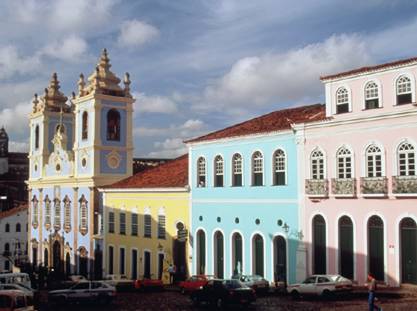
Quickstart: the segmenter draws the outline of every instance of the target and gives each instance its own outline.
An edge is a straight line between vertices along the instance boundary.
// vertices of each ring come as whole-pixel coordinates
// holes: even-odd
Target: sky
[[[277,0],[91,0],[5,0],[0,2],[0,126],[4,126],[9,134],[11,151],[28,151],[28,118],[34,93],[42,94],[53,72],[57,72],[62,91],[68,96],[77,89],[77,81],[80,73],[91,74],[104,47],[108,49],[113,71],[121,78],[128,71],[132,80],[131,89],[136,99],[133,116],[135,157],[175,157],[187,152],[183,140],[204,134],[268,112],[284,108],[324,102],[324,88],[318,77],[323,75],[404,58],[417,56],[417,0],[368,0],[364,1],[310,0],[289,1]]]

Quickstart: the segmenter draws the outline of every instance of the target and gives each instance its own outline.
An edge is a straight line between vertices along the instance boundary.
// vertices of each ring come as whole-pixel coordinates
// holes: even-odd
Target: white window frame
[[[337,149],[336,156],[335,178],[338,179],[349,179],[345,177],[347,176],[346,168],[346,158],[350,158],[351,167],[350,178],[354,178],[354,170],[355,172],[354,165],[354,160],[353,153],[351,149],[344,145]],[[340,178],[339,171],[339,160],[340,158],[344,159],[343,164],[343,174],[344,178]],[[345,150],[349,152],[348,154],[339,154],[344,150]]]
[[[213,187],[217,187],[220,188],[224,187],[225,183],[224,164],[225,164],[224,157],[221,155],[217,155],[214,157],[213,166]],[[219,176],[223,176],[223,184],[220,186],[219,187],[216,183],[216,177]]]
[[[398,146],[396,150],[397,150],[397,154],[396,159],[397,157],[397,164],[396,162],[397,168],[397,176],[401,177],[402,176],[406,177],[406,176],[416,176],[416,158],[417,154],[415,145],[409,141],[407,139],[406,141],[402,141]],[[401,175],[400,162],[400,157],[401,153],[406,155],[405,171],[406,175]],[[409,154],[414,154],[414,174],[410,175],[410,170],[409,165],[410,167],[409,159],[410,161]],[[400,150],[403,145],[408,145],[412,147],[412,149],[408,150]]]
[[[338,113],[337,110],[337,106],[340,105],[342,104],[340,102],[339,104],[338,98],[339,94],[338,94],[341,89],[345,89],[347,93],[347,98],[348,110],[346,113],[350,112],[352,111],[351,96],[351,92],[349,87],[345,85],[341,85],[337,87],[334,98],[335,100],[335,108],[334,113],[335,115],[340,114],[344,114],[342,113]],[[346,102],[342,103],[345,104],[345,103]]]
[[[272,185],[277,186],[283,186],[287,185],[288,178],[287,161],[287,154],[283,147],[282,149],[281,147],[275,150],[272,157]],[[278,185],[275,179],[275,173],[277,172],[284,172],[285,176],[285,180],[283,185]],[[282,151],[281,157],[279,158],[283,159],[283,168],[278,168],[277,159],[277,154]]]
[[[398,105],[397,102],[397,83],[400,78],[404,76],[410,79],[411,85],[411,98],[412,96],[411,102],[414,103],[416,102],[416,89],[415,78],[413,74],[409,72],[402,72],[398,74],[393,81],[393,90],[394,88],[393,97],[393,106],[404,106],[402,105]]]
[[[326,157],[325,153],[322,148],[316,147],[311,151],[310,156],[309,166],[310,168],[310,179],[319,180],[323,180],[327,179],[326,162]],[[320,159],[321,158],[323,162],[323,178],[314,178],[313,167],[313,160],[318,159]],[[314,154],[320,152],[321,154],[320,158],[315,156]],[[318,173],[318,177],[320,177],[320,173]]]
[[[265,181],[264,162],[264,157],[263,153],[259,150],[257,150],[253,152],[251,156],[251,185],[254,186],[255,182],[255,173],[262,173],[262,185],[256,185],[259,186],[263,186],[265,185]],[[260,157],[262,165],[261,167],[261,171],[255,171],[255,155],[258,155],[256,154],[260,154],[261,158]]]
[[[382,87],[380,82],[378,81],[380,80],[373,79],[365,82],[363,86],[363,105],[362,109],[365,110],[373,110],[371,109],[367,109],[366,106],[366,100],[371,99],[378,99],[378,108],[383,108],[382,97]],[[378,93],[377,96],[370,97],[368,98],[366,92],[367,94],[367,87],[371,84],[375,84]],[[373,108],[373,109],[377,109],[377,108]]]
[[[364,177],[367,178],[381,178],[386,176],[385,173],[385,159],[384,150],[381,145],[380,145],[376,143],[371,143],[366,146],[364,154]],[[381,157],[381,176],[379,177],[375,177],[377,176],[370,177],[368,173],[368,161],[369,149],[374,146],[380,149],[379,153],[374,153],[373,164],[375,166],[373,170],[373,174],[376,175],[376,161],[375,156],[380,155]]]
[[[230,185],[234,187],[243,187],[244,185],[244,176],[243,171],[244,173],[244,166],[243,168],[244,163],[242,154],[239,152],[235,152],[234,154],[233,152],[231,163],[231,173],[232,177],[231,180]],[[242,182],[241,186],[235,186],[234,183],[234,176],[240,174],[235,172],[235,158],[237,155],[240,159],[240,173],[242,181]]]
[[[54,224],[53,224],[55,228],[61,228],[61,201],[59,198],[55,198],[53,202],[54,202]]]
[[[197,160],[197,175],[196,186],[199,188],[203,188],[207,187],[207,162],[205,157],[201,156],[199,156]],[[199,180],[203,175],[205,180],[205,181],[204,185],[200,184]],[[203,160],[204,162],[204,167],[205,168],[201,169],[200,160]]]

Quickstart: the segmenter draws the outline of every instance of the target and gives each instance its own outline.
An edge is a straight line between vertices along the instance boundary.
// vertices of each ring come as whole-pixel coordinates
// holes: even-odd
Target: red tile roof
[[[191,139],[184,142],[189,143],[213,140],[218,139],[236,137],[254,134],[271,132],[290,129],[291,128],[291,124],[317,121],[325,119],[325,106],[321,104],[312,105],[286,109],[275,111],[235,125],[226,128],[200,137]]]
[[[25,203],[18,206],[8,210],[0,212],[0,219],[11,216],[12,215],[16,214],[23,211],[27,211],[28,209],[28,205]]]
[[[401,66],[410,64],[415,63],[417,62],[417,57],[413,57],[415,58],[410,58],[386,63],[373,66],[367,66],[359,68],[344,72],[339,73],[320,77],[320,80],[324,81],[325,80],[329,80],[338,78],[345,77],[367,72],[376,71],[387,68]]]
[[[184,155],[153,168],[148,169],[104,188],[163,188],[184,187],[188,185],[188,154]]]

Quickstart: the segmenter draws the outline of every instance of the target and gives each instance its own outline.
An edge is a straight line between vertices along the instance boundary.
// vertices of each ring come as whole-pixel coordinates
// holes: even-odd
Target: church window
[[[59,230],[61,226],[61,208],[60,199],[56,198],[54,201],[54,228],[57,230]]]
[[[82,115],[82,140],[84,140],[88,139],[88,112],[86,111],[84,111]]]
[[[107,114],[107,140],[112,141],[120,141],[120,114],[117,110],[113,109],[110,109]]]
[[[32,201],[32,225],[36,227],[38,223],[38,201],[36,195],[34,195]]]
[[[64,227],[67,232],[71,229],[71,202],[67,195],[64,199]]]
[[[45,226],[48,227],[51,225],[51,202],[48,197],[49,196],[46,196],[45,201]]]
[[[87,231],[88,227],[88,201],[86,200],[84,195],[82,195],[82,196],[79,202],[80,202],[80,230],[84,235]]]
[[[36,125],[35,130],[35,149],[38,149],[39,147],[39,127],[40,126]]]

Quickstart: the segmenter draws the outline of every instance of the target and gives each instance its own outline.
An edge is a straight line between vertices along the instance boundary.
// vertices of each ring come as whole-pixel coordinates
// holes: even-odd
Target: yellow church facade
[[[181,280],[188,276],[191,263],[191,246],[188,232],[190,221],[190,214],[188,176],[188,156],[184,155],[152,169],[146,170],[114,184],[100,189],[102,214],[103,264],[104,275],[118,274],[123,275],[130,279],[161,279],[165,284],[169,282],[169,274],[167,270],[170,264],[175,265],[176,271],[175,280]]]

